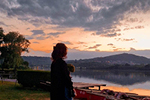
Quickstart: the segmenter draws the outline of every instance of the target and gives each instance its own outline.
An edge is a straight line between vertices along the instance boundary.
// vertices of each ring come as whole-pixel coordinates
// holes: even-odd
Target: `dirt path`
[[[0,79],[0,81],[2,81],[13,82],[18,83],[17,80],[18,79]]]
[[[17,82],[17,79],[3,79],[3,81],[13,82]],[[1,81],[2,81],[2,80],[1,79]]]

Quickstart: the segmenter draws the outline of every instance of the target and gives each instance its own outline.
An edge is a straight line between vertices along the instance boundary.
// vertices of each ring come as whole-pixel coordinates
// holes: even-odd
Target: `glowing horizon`
[[[118,1],[116,0],[111,1],[107,0],[103,1],[90,0],[86,0],[80,1],[81,0],[71,1],[67,0],[55,1],[49,0],[51,1],[27,1],[23,2],[20,0],[14,0],[10,1],[6,0],[0,4],[0,26],[4,29],[5,33],[12,31],[16,31],[24,35],[31,43],[30,47],[31,53],[26,55],[33,55],[41,52],[41,55],[51,52],[54,45],[59,42],[63,42],[67,45],[69,49],[79,51],[84,51],[107,52],[119,52],[123,51],[127,52],[132,50],[137,51],[141,51],[150,50],[150,45],[147,44],[150,43],[150,18],[149,20],[150,12],[149,7],[150,1],[147,0],[145,1],[127,0],[129,1],[123,0]],[[150,57],[149,53],[147,57]]]

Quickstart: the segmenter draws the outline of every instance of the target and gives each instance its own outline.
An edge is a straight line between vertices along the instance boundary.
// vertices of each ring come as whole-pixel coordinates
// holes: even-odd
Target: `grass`
[[[16,84],[13,82],[7,82],[3,81],[5,82],[0,81],[0,100],[50,100],[50,93],[48,91],[44,91],[39,89],[31,88],[25,88],[18,84]]]

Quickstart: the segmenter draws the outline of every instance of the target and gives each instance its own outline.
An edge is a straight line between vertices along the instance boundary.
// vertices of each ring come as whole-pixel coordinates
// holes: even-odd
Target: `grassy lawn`
[[[16,84],[13,82],[5,82],[4,80],[3,84],[1,80],[0,82],[0,100],[50,100],[50,93],[47,91],[45,91],[37,89],[25,88],[20,85],[16,83]]]

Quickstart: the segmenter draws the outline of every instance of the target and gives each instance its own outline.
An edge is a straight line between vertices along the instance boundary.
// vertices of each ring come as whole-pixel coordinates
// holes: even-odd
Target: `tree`
[[[28,52],[28,47],[30,44],[29,40],[25,39],[25,37],[17,32],[9,32],[8,34],[4,34],[4,32],[2,28],[0,28],[0,50],[1,54],[0,58],[3,59],[2,69],[5,68],[15,68],[15,69],[19,67],[23,62],[23,59],[21,57],[21,53],[24,52]]]

